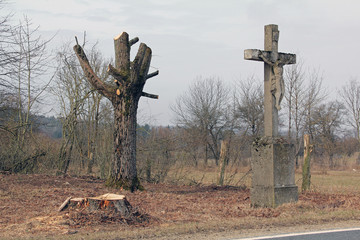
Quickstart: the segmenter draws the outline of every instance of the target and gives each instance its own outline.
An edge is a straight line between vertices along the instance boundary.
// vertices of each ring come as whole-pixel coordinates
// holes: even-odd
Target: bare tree
[[[172,153],[175,147],[176,139],[174,135],[175,131],[168,127],[154,127],[150,128],[147,124],[145,127],[141,127],[142,134],[138,138],[139,143],[138,154],[139,173],[145,175],[146,182],[151,182],[156,183],[163,182],[169,171],[171,166],[175,163],[175,159]]]
[[[303,69],[303,62],[299,60],[299,63],[293,65],[285,70],[285,74],[284,78],[286,90],[285,93],[285,98],[288,111],[288,139],[290,142],[294,142],[295,150],[296,163],[296,167],[298,167],[298,159],[301,146],[302,134],[303,130],[302,128],[304,121],[304,116],[305,90],[305,73]]]
[[[343,86],[339,93],[344,103],[344,105],[348,113],[349,118],[347,119],[348,123],[355,131],[356,137],[360,145],[360,85],[357,79],[352,79],[344,86]]]
[[[136,161],[136,137],[137,115],[138,102],[141,96],[158,99],[158,96],[143,92],[144,85],[148,79],[157,75],[158,71],[148,74],[152,55],[151,49],[143,43],[141,43],[137,54],[134,60],[130,62],[130,48],[140,39],[136,38],[129,40],[128,34],[124,32],[114,39],[115,49],[115,67],[109,65],[108,70],[109,74],[114,77],[116,84],[112,85],[106,83],[95,74],[83,49],[79,44],[74,46],[74,50],[87,79],[97,91],[110,100],[114,109],[114,159],[112,163],[110,178],[108,178],[107,185],[117,187],[122,187],[133,191],[141,187],[137,174]]]
[[[17,47],[14,41],[14,27],[11,25],[12,15],[11,13],[6,12],[6,8],[7,0],[0,0],[0,107],[1,105],[0,114],[1,114],[0,121],[0,131],[6,134],[11,134],[9,135],[14,136],[17,128],[14,123],[15,122],[11,123],[7,120],[12,119],[16,119],[14,113],[17,108],[16,104],[16,82],[15,85],[11,78],[14,72],[14,64],[19,60]]]
[[[77,65],[75,56],[70,53],[70,49],[68,46],[64,45],[60,51],[58,52],[57,61],[59,68],[57,75],[57,80],[54,87],[52,88],[52,92],[58,97],[60,105],[60,118],[62,122],[62,141],[59,153],[58,166],[59,173],[67,174],[70,162],[73,156],[73,151],[77,135],[79,119],[80,114],[84,111],[85,102],[88,97],[86,93],[86,84],[84,84],[84,77]]]
[[[219,79],[213,77],[202,79],[200,76],[189,88],[187,92],[177,98],[176,103],[171,108],[176,115],[176,123],[180,126],[192,132],[193,135],[198,135],[205,146],[205,156],[208,147],[215,158],[216,165],[218,165],[218,161],[220,156],[220,141],[223,136],[223,132],[226,128],[228,123],[228,117],[226,116],[227,108],[229,104],[229,88],[225,86]]]
[[[68,44],[66,44],[58,51],[57,63],[60,68],[57,75],[57,80],[51,91],[58,97],[60,105],[60,110],[59,114],[62,121],[63,127],[62,142],[59,154],[59,173],[67,173],[71,159],[75,162],[79,163],[81,170],[87,165],[87,172],[91,173],[94,164],[99,143],[98,136],[100,120],[102,95],[95,90],[86,80],[82,70],[77,62],[76,56],[72,53]],[[94,72],[105,81],[108,79],[107,69],[108,61],[104,60],[100,53],[96,48],[96,44],[94,44],[91,49],[89,56],[89,60],[94,68]]]
[[[344,109],[343,104],[337,101],[333,101],[326,104],[323,104],[315,108],[311,116],[314,132],[313,132],[318,148],[322,148],[323,151],[328,155],[329,159],[329,165],[331,168],[335,167],[334,160],[333,162],[333,157],[336,151],[336,140],[338,132],[341,128],[342,123],[342,119],[344,115]]]
[[[314,109],[324,100],[326,96],[326,92],[322,85],[323,80],[322,76],[318,70],[312,69],[314,70],[310,71],[306,77],[308,80],[308,84],[305,91],[304,96],[304,100],[303,105],[304,103],[304,132],[305,132],[310,135],[311,141],[314,139],[315,125],[316,124],[312,121],[312,117]],[[314,144],[316,145],[315,141]]]
[[[83,122],[86,122],[86,126],[85,131],[87,135],[82,137],[86,138],[86,146],[87,172],[92,173],[93,169],[92,169],[95,162],[95,158],[97,158],[97,154],[96,154],[99,144],[98,140],[100,119],[101,119],[100,104],[103,99],[103,95],[102,95],[92,87],[92,85],[86,81],[87,85],[86,91],[89,95],[85,103],[85,110],[82,119]],[[107,81],[109,78],[107,71],[107,66],[109,65],[109,61],[106,61],[96,47],[96,43],[92,48],[89,54],[89,60],[91,65],[96,75],[100,77],[103,81]]]
[[[0,60],[0,90],[2,94],[11,92],[11,89],[15,88],[17,84],[13,84],[10,77],[14,72],[13,64],[19,60],[18,50],[17,45],[14,41],[14,33],[15,35],[14,26],[10,24],[12,19],[13,15],[12,13],[6,13],[5,7],[8,2],[5,0],[0,0]]]
[[[255,137],[260,136],[263,130],[264,112],[263,104],[264,98],[262,83],[259,83],[253,76],[244,81],[239,82],[236,95],[236,105],[238,117],[240,120],[240,124],[244,126],[245,135],[246,134],[250,133],[251,137]]]
[[[284,78],[286,90],[285,93],[286,104],[288,109],[287,113],[288,121],[287,120],[288,128],[288,137],[289,141],[294,143],[295,149],[295,155],[296,167],[299,167],[299,155],[302,145],[303,135],[307,133],[311,136],[311,140],[315,145],[314,136],[314,123],[312,117],[314,109],[325,99],[326,93],[322,85],[322,77],[319,70],[313,69],[306,71],[304,69],[304,65],[302,61],[294,65],[286,70]]]
[[[42,78],[44,78],[50,68],[48,64],[50,60],[50,55],[48,54],[46,49],[48,44],[51,40],[43,40],[38,34],[39,26],[33,28],[31,21],[28,17],[25,16],[23,21],[21,21],[14,35],[14,41],[18,49],[18,60],[14,65],[14,77],[17,83],[18,122],[19,126],[17,134],[19,146],[22,146],[24,142],[26,133],[31,129],[30,115],[35,104],[39,101],[41,96],[49,85],[53,77],[44,84],[39,81]]]
[[[13,136],[7,148],[9,151],[8,159],[13,159],[8,168],[11,171],[17,172],[22,171],[32,171],[34,167],[38,157],[46,155],[38,144],[34,143],[36,139],[33,134],[34,123],[32,119],[34,112],[34,107],[38,104],[44,92],[47,88],[53,77],[48,78],[49,71],[51,68],[47,65],[50,59],[47,49],[47,46],[50,40],[43,40],[38,34],[38,27],[33,28],[30,20],[25,16],[16,28],[12,28],[12,38],[6,40],[11,42],[12,56],[17,60],[6,64],[6,68],[11,69],[11,73],[6,84],[9,95],[7,97],[12,100],[11,118],[7,118],[11,121],[1,123],[1,129],[5,130]],[[47,79],[46,83],[41,82]]]

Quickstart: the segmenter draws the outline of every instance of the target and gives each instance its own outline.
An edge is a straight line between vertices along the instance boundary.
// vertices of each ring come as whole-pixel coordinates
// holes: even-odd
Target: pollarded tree
[[[158,99],[158,96],[142,92],[147,79],[158,75],[158,71],[148,74],[152,55],[151,49],[145,44],[141,43],[136,56],[132,63],[130,60],[130,50],[132,45],[140,39],[136,38],[129,40],[129,36],[125,31],[114,39],[115,51],[115,67],[109,64],[108,73],[114,77],[114,85],[107,84],[96,75],[91,67],[84,51],[79,44],[74,45],[74,50],[87,79],[94,88],[111,101],[114,111],[114,157],[112,162],[110,175],[107,181],[107,186],[120,187],[133,191],[141,187],[137,174],[136,161],[136,137],[137,115],[138,102],[141,96]]]

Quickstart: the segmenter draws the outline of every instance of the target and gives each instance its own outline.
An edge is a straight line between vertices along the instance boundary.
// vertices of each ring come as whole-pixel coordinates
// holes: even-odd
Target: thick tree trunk
[[[135,58],[131,63],[130,58],[130,47],[137,42],[139,38],[129,39],[128,33],[124,32],[114,39],[115,51],[115,67],[109,65],[108,72],[114,79],[115,85],[110,85],[105,83],[95,75],[83,50],[78,44],[73,47],[76,53],[87,78],[94,88],[111,101],[114,108],[114,157],[111,165],[112,167],[110,175],[107,181],[107,185],[112,187],[128,189],[132,191],[138,189],[142,189],[137,175],[136,162],[136,136],[137,114],[138,103],[141,96],[157,99],[159,96],[143,92],[143,90],[146,80],[157,75],[158,71],[148,74],[152,53],[151,49],[141,42],[139,49]]]
[[[111,175],[106,184],[110,186],[121,187],[132,191],[141,188],[137,175],[136,160],[136,137],[137,115],[137,110],[139,98],[141,96],[132,96],[130,92],[129,96],[122,97],[119,102],[114,104],[114,157]]]

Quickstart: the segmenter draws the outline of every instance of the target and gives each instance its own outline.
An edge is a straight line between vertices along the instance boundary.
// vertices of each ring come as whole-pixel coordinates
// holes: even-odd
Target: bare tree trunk
[[[220,160],[220,170],[218,182],[218,185],[223,186],[224,182],[225,173],[225,169],[228,161],[227,160],[228,156],[228,152],[229,148],[228,149],[229,142],[224,140],[222,141],[221,142]]]
[[[130,47],[137,42],[139,38],[135,38],[129,41],[128,33],[124,32],[114,39],[115,51],[115,67],[109,65],[108,69],[108,73],[114,77],[116,85],[110,85],[104,82],[95,75],[81,46],[77,44],[74,49],[87,78],[94,88],[110,100],[114,108],[114,157],[112,162],[110,175],[107,181],[107,185],[112,187],[128,189],[132,191],[142,188],[139,180],[137,176],[136,159],[136,135],[137,113],[138,103],[141,96],[158,99],[158,96],[146,93],[142,91],[146,82],[146,80],[157,75],[158,71],[148,74],[152,53],[150,48],[141,42],[137,55],[134,60],[130,62]]]
[[[208,147],[206,142],[205,147],[205,157],[204,162],[205,166],[208,166]]]
[[[64,161],[64,165],[63,169],[65,170],[63,170],[64,176],[67,172],[70,164],[71,159],[73,144],[74,143],[69,143],[71,144],[69,150],[68,149],[68,154],[66,156],[66,160]]]
[[[311,179],[310,166],[310,162],[311,158],[310,154],[312,150],[312,146],[310,144],[310,135],[306,134],[304,136],[304,159],[302,175],[302,191],[306,191],[306,190],[310,189]]]
[[[94,131],[92,135],[93,136],[89,135],[90,146],[88,148],[88,171],[87,169],[88,174],[92,173],[93,169],[93,166],[95,161],[95,157],[98,146],[98,142],[99,116],[99,112],[100,106],[101,96],[95,97],[93,94],[94,106],[93,104],[94,118]],[[92,129],[92,125],[90,124],[89,125]]]

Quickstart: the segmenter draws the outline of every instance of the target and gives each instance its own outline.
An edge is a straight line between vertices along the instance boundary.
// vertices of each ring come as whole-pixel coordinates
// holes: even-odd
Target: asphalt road
[[[235,240],[289,240],[310,240],[308,239],[315,240],[360,240],[360,228],[353,228],[349,229],[339,229],[323,231],[299,233],[287,234],[269,236],[259,237],[250,238],[232,239]]]

